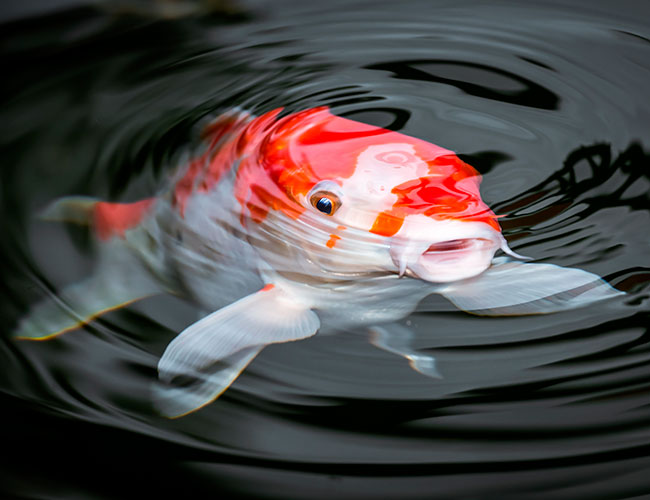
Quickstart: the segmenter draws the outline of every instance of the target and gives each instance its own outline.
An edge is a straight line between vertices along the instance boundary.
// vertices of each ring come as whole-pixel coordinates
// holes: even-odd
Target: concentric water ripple
[[[0,119],[3,281],[0,308],[6,332],[1,344],[4,454],[1,491],[10,498],[114,498],[180,495],[249,495],[265,498],[632,498],[649,492],[650,416],[649,286],[650,280],[650,104],[647,87],[650,80],[650,10],[641,4],[624,8],[609,3],[551,2],[486,4],[466,2],[235,2],[192,4],[162,19],[159,8],[116,9],[114,4],[81,7],[4,24],[1,37],[6,89]],[[10,340],[11,329],[32,303],[89,274],[97,254],[84,229],[39,222],[37,212],[52,199],[72,193],[126,202],[155,194],[179,166],[201,150],[200,129],[208,120],[233,107],[259,114],[281,106],[290,112],[328,104],[334,113],[418,137],[456,151],[483,174],[482,197],[498,214],[511,248],[542,262],[581,268],[602,276],[627,294],[624,299],[547,316],[485,318],[461,313],[442,298],[426,298],[417,312],[394,327],[411,333],[415,347],[436,357],[442,379],[432,379],[412,371],[405,360],[371,346],[365,330],[318,336],[306,341],[268,347],[224,396],[198,413],[169,421],[155,413],[149,393],[159,357],[170,340],[197,316],[198,308],[175,297],[152,297],[51,341],[31,343]]]

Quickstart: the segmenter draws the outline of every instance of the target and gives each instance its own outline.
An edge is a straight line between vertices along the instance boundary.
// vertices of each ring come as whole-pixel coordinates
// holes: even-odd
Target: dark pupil
[[[329,214],[332,212],[332,204],[331,200],[325,197],[321,198],[316,204],[316,208],[320,211],[324,213]]]

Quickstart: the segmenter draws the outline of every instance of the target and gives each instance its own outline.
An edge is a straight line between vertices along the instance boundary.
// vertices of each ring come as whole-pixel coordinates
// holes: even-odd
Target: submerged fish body
[[[409,288],[408,309],[413,309],[421,297],[431,292],[431,287],[398,278],[404,273],[437,282],[469,277],[485,270],[503,241],[493,214],[478,197],[478,174],[449,151],[420,140],[332,115],[327,109],[312,109],[276,120],[277,110],[255,119],[239,114],[228,119],[229,133],[202,162],[190,165],[159,209],[157,224],[166,226],[161,237],[182,239],[180,246],[171,241],[164,244],[191,293],[208,308],[217,308],[221,292],[205,293],[212,285],[221,287],[224,271],[230,275],[234,266],[240,270],[230,289],[243,285],[239,295],[251,293],[250,287],[271,283],[326,314],[329,309],[338,310],[342,304],[359,303],[345,315],[335,314],[343,323],[368,322],[373,314],[382,321],[403,316],[405,311],[387,307],[391,292],[396,300]],[[187,267],[197,265],[200,249],[204,249],[207,264],[216,268],[207,275]],[[321,199],[332,213],[326,214],[315,207]],[[432,204],[432,198],[447,199],[445,208]],[[249,273],[255,278],[252,284],[241,275]],[[416,298],[412,294],[414,289],[423,290]],[[426,275],[430,268],[437,276]]]
[[[158,365],[161,383],[156,386],[156,400],[162,412],[170,416],[183,415],[213,400],[224,391],[265,345],[310,337],[321,329],[377,325],[402,318],[412,312],[423,297],[439,292],[463,310],[487,315],[545,313],[580,306],[620,294],[597,276],[584,271],[493,256],[500,250],[511,257],[521,258],[507,247],[495,215],[479,196],[480,174],[450,151],[416,138],[334,115],[326,108],[315,108],[280,117],[281,109],[256,117],[238,110],[221,116],[206,128],[207,150],[184,168],[160,197],[129,204],[116,204],[76,198],[60,200],[46,211],[46,218],[90,223],[102,243],[102,257],[95,277],[62,292],[71,309],[66,311],[54,302],[39,305],[18,326],[17,335],[22,338],[46,338],[72,328],[106,310],[163,291],[186,295],[211,312],[179,334],[169,345]],[[437,377],[434,360],[420,356],[376,329],[379,346],[407,357],[418,371]],[[192,384],[175,385],[176,376],[195,380]]]

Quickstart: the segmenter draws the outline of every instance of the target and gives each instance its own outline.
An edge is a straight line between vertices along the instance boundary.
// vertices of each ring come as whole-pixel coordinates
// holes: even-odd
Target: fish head
[[[259,224],[271,212],[280,212],[304,227],[315,228],[319,223],[326,228],[302,234],[310,246],[320,246],[321,264],[362,267],[367,266],[436,283],[461,280],[480,274],[488,268],[496,251],[501,248],[509,252],[495,215],[480,197],[479,186],[481,178],[478,172],[451,151],[417,138],[334,115],[326,108],[315,108],[287,116],[269,125],[243,169],[248,180],[244,182],[246,194],[240,201],[248,207],[250,217]]]

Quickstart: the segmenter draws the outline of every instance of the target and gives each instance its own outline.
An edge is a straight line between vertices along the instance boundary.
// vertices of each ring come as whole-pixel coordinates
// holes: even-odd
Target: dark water
[[[650,9],[643,4],[540,2],[330,2],[206,2],[168,15],[146,3],[71,8],[4,24],[1,29],[3,89],[0,113],[2,238],[0,242],[3,339],[0,349],[2,406],[0,491],[5,498],[254,497],[267,498],[614,499],[639,497],[650,492],[650,321],[648,291],[650,284]],[[176,298],[155,298],[109,314],[82,329],[48,342],[29,343],[10,340],[10,330],[33,302],[89,274],[95,253],[84,230],[35,220],[37,211],[59,195],[84,194],[112,200],[135,200],[151,194],[197,146],[198,123],[234,105],[259,113],[281,106],[293,111],[326,104],[337,114],[400,131],[456,151],[483,173],[482,197],[502,218],[504,233],[515,250],[542,261],[592,271],[628,293],[626,300],[548,316],[485,319],[429,304],[406,320],[422,350],[435,355],[444,378],[438,382],[412,372],[404,360],[371,347],[362,331],[269,347],[218,401],[193,415],[171,421],[155,414],[148,388],[165,345],[194,317],[196,309]]]

